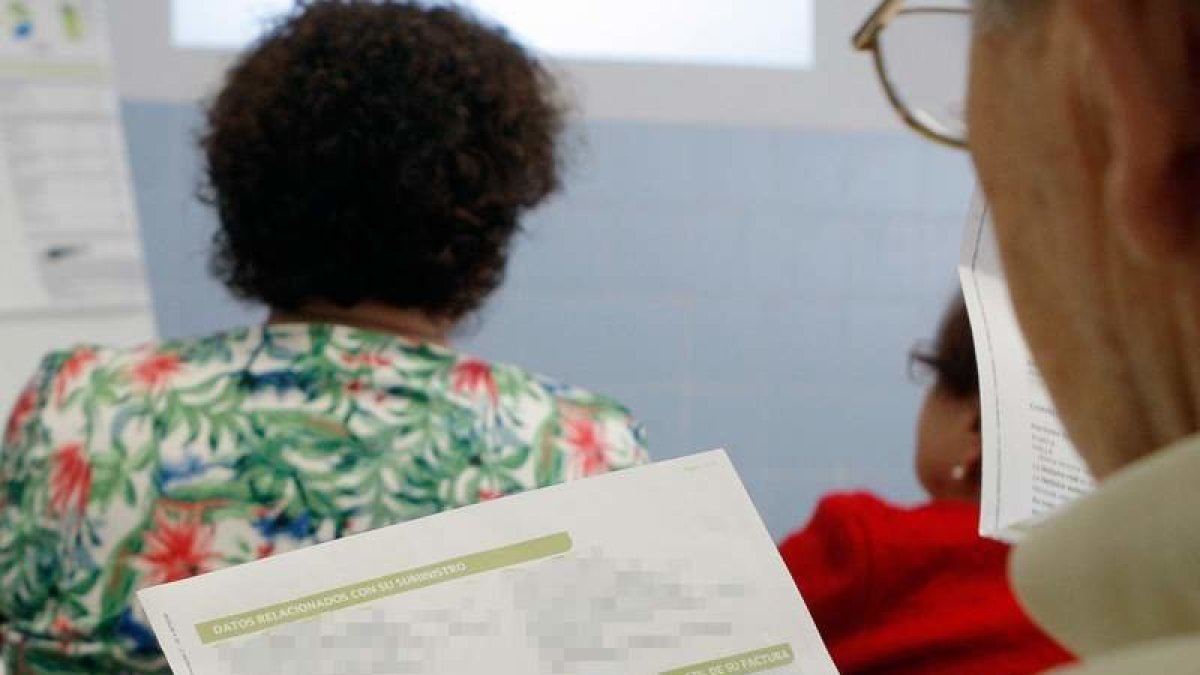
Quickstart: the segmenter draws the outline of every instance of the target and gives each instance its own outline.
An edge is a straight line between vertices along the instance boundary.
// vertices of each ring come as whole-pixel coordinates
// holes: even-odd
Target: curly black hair
[[[935,375],[935,386],[962,399],[979,397],[979,376],[972,331],[969,316],[963,299],[960,294],[952,300],[942,317],[937,336],[932,345],[920,345],[910,353],[910,368],[922,366]]]
[[[319,0],[301,3],[238,60],[207,113],[207,129],[199,140],[208,164],[203,197],[216,208],[220,222],[211,261],[212,271],[235,295],[280,309],[295,309],[310,301],[327,301],[346,308],[368,300],[421,311],[433,317],[457,319],[474,311],[502,281],[511,241],[523,214],[558,189],[563,109],[554,82],[544,67],[500,27],[489,25],[460,8],[404,1]]]

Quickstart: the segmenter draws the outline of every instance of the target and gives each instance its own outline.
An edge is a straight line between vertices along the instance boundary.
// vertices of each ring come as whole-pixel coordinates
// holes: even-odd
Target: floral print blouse
[[[202,339],[168,342],[125,352],[89,346],[47,356],[4,429],[0,461],[0,620],[7,673],[169,672],[134,597],[136,590],[374,528],[509,494],[639,464],[646,460],[641,431],[623,407],[608,399],[529,374],[516,367],[485,363],[442,347],[406,342],[392,336],[330,325],[291,324],[243,329]]]

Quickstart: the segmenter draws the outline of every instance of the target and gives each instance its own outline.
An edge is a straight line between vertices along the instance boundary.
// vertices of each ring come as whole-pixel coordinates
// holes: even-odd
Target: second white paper
[[[1013,543],[1034,525],[1065,504],[1090,491],[1095,486],[1084,463],[1069,440],[1033,360],[1016,319],[1004,275],[987,206],[977,192],[966,227],[959,272],[975,342],[979,374],[983,451],[983,465],[980,534]]]

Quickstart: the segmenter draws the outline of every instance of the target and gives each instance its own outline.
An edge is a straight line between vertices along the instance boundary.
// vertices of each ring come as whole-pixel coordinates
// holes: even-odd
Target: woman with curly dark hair
[[[122,351],[87,345],[48,355],[5,427],[0,467],[0,616],[8,672],[166,672],[166,666],[133,598],[138,589],[479,501],[644,462],[640,430],[618,403],[514,368],[471,358],[448,346],[451,330],[499,285],[521,217],[558,188],[561,114],[553,83],[541,65],[504,32],[457,9],[408,2],[324,1],[303,4],[237,61],[210,110],[201,144],[208,163],[205,195],[220,215],[212,268],[235,294],[270,307],[268,325]]]

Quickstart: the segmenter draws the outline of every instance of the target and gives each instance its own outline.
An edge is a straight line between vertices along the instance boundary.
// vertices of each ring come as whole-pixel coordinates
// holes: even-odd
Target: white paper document
[[[119,109],[103,0],[23,0],[0,3],[0,310],[62,310],[145,306],[148,300],[128,162]]]
[[[1085,465],[1068,438],[1017,323],[999,256],[988,208],[977,195],[966,228],[960,264],[960,278],[971,323],[979,369],[983,446],[983,461],[980,532],[985,536],[1015,543],[1023,533],[1063,505],[1092,490],[1095,485]]]
[[[794,584],[724,451],[713,452],[538,490],[413,521],[140,592],[140,600],[176,675],[381,674],[462,675],[468,673],[594,675],[725,675],[751,673],[818,675],[837,673]]]

